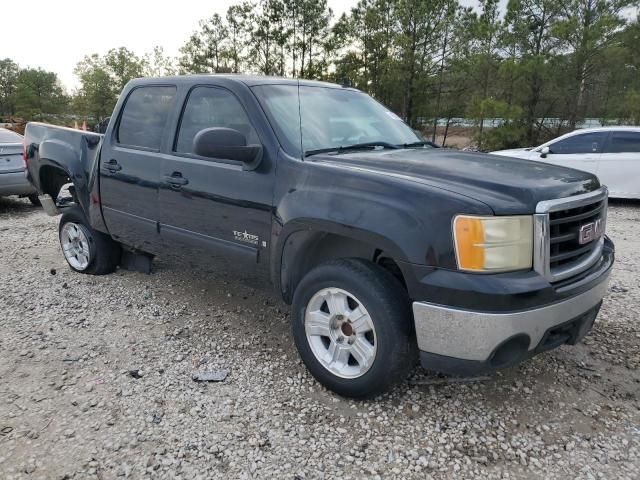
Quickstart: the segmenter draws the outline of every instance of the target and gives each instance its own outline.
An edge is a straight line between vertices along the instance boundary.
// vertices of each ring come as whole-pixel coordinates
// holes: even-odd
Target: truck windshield
[[[364,148],[391,148],[419,143],[421,139],[395,114],[365,94],[355,90],[325,87],[286,85],[261,85],[253,88],[274,127],[281,142],[288,153],[297,156],[307,155],[321,151],[340,150],[352,150],[354,145]]]

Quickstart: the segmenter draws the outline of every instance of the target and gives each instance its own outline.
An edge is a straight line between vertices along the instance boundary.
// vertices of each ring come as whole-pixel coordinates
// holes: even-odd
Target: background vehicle
[[[577,130],[557,138],[535,148],[512,149],[492,152],[491,154],[534,160],[583,170],[597,175],[603,184],[607,185],[611,197],[640,199],[640,127],[603,127]]]
[[[16,133],[0,127],[0,196],[9,196],[13,195],[26,196],[35,205],[40,205],[36,191],[32,184],[28,181],[26,169],[22,154],[23,142],[23,137]]]
[[[404,378],[419,356],[426,369],[465,374],[505,367],[543,351],[580,340],[590,330],[601,305],[614,257],[613,244],[604,235],[608,194],[593,174],[528,161],[431,148],[394,114],[360,91],[325,83],[261,77],[204,75],[135,80],[126,85],[104,136],[31,122],[26,128],[25,149],[30,175],[49,214],[62,213],[59,230],[63,252],[72,270],[102,275],[117,268],[121,249],[153,255],[179,255],[201,263],[218,253],[244,268],[262,272],[292,309],[292,330],[297,349],[311,373],[327,387],[343,395],[362,397],[380,393]],[[71,201],[60,199],[59,191],[70,184]]]

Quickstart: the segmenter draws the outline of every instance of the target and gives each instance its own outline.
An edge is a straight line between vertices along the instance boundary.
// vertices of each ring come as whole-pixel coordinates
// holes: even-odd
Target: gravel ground
[[[640,478],[640,275],[640,203],[613,204],[607,229],[617,245],[618,258],[608,297],[592,334],[576,347],[564,347],[474,383],[450,382],[419,369],[392,393],[364,403],[339,398],[315,382],[298,359],[288,329],[288,310],[256,278],[234,275],[222,264],[213,275],[158,260],[154,275],[122,271],[99,278],[72,273],[64,262],[57,241],[57,220],[19,200],[0,199],[0,478],[70,479],[155,478],[277,478],[281,479],[344,478]],[[199,383],[191,380],[194,372],[228,368],[225,382]]]

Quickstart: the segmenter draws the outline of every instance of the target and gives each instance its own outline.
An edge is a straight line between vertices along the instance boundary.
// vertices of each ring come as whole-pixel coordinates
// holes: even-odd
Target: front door
[[[573,135],[549,144],[549,152],[545,158],[537,158],[533,155],[531,159],[566,167],[580,170],[595,174],[597,174],[598,166],[604,143],[607,137],[607,132],[591,132]]]
[[[260,140],[245,110],[234,94],[224,88],[208,86],[199,86],[192,89],[187,97],[178,128],[174,145],[170,153],[164,156],[161,169],[160,208],[160,230],[164,246],[180,256],[187,256],[198,262],[218,254],[257,263],[259,252],[266,252],[271,230],[271,208],[274,180],[274,169],[267,151],[260,166],[255,171],[244,171],[241,162],[201,157],[193,154],[193,140],[196,134],[205,128],[218,127],[232,128],[246,135],[248,144],[259,144]]]
[[[599,164],[598,175],[602,183],[608,186],[611,196],[616,197],[640,199],[640,131],[621,131],[612,131]]]
[[[160,242],[158,230],[158,194],[161,166],[161,150],[166,137],[167,121],[174,106],[176,91],[174,86],[143,86],[132,90],[127,97],[109,141],[105,142],[100,157],[100,192],[104,218],[108,230],[115,239],[129,246],[151,253],[157,253]]]

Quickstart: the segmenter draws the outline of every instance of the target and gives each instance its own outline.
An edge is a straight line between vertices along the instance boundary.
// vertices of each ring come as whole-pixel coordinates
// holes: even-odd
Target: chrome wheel
[[[75,223],[69,222],[64,225],[60,232],[60,240],[64,255],[69,264],[75,269],[81,271],[85,270],[89,265],[91,258],[91,249],[86,230],[83,226]]]
[[[350,379],[360,377],[370,369],[375,359],[377,348],[376,334],[373,322],[367,310],[356,297],[344,290],[337,288],[326,288],[317,292],[308,303],[305,313],[305,331],[307,340],[316,359],[330,372],[338,377]]]

